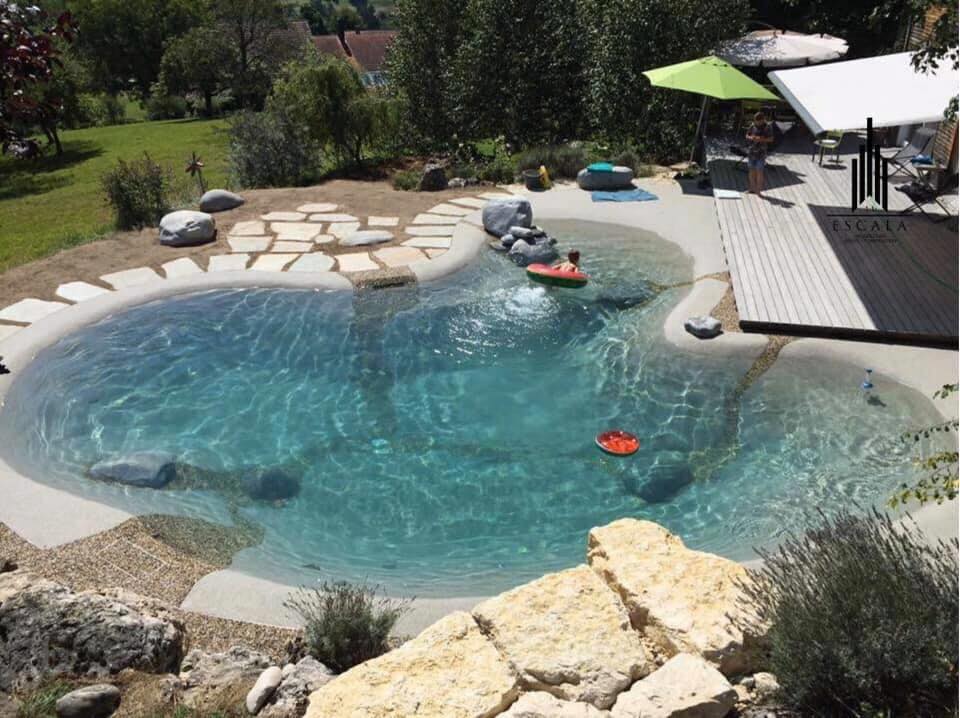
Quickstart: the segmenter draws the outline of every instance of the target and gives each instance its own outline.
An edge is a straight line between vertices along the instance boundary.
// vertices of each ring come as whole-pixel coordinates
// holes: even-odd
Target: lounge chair
[[[896,190],[906,195],[913,204],[900,212],[905,214],[917,209],[928,219],[936,223],[942,222],[951,218],[950,209],[940,200],[943,196],[954,191],[957,186],[957,176],[953,175],[950,179],[938,186],[930,182],[919,179],[895,187]],[[945,214],[932,214],[926,210],[924,206],[931,203],[937,205]]]
[[[822,166],[825,152],[829,150],[833,151],[835,155],[835,162],[840,162],[839,149],[844,136],[844,132],[837,130],[831,130],[814,139],[814,143],[815,147],[813,156],[815,157],[817,153],[817,148],[819,148],[819,165]]]
[[[919,127],[914,132],[908,144],[896,149],[891,152],[892,148],[885,151],[881,148],[881,156],[895,166],[897,170],[901,170],[909,176],[916,177],[917,174],[910,162],[919,155],[929,154],[928,150],[932,144],[937,131],[933,128]],[[896,170],[889,174],[896,175]]]

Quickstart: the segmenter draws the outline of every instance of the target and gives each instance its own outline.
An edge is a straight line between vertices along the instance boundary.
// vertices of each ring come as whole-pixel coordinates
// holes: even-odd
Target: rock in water
[[[554,261],[559,257],[558,253],[552,244],[548,241],[536,241],[535,245],[525,240],[519,239],[512,244],[508,256],[512,261],[520,266],[526,266],[536,263],[540,263],[547,264]]]
[[[58,718],[106,718],[115,712],[121,702],[121,694],[118,688],[109,684],[98,684],[80,688],[64,695],[56,702],[55,709]]]
[[[640,716],[647,718],[670,718],[681,716],[692,718],[724,718],[734,707],[737,693],[723,675],[699,657],[687,654],[679,654],[671,659],[659,669],[646,678],[635,683],[630,690],[620,695],[612,711],[612,718],[633,718]]]
[[[252,715],[257,715],[278,688],[283,678],[280,667],[272,666],[262,672],[246,696],[246,707],[248,712]]]
[[[160,242],[165,245],[174,247],[198,245],[213,241],[216,234],[215,220],[210,214],[188,210],[180,210],[165,215],[160,222]]]
[[[513,226],[509,228],[509,233],[519,239],[529,240],[545,236],[546,232],[538,227],[529,227]]]
[[[723,333],[720,321],[715,318],[709,317],[692,317],[685,320],[684,327],[687,332],[701,339],[708,339],[713,338]]]
[[[502,199],[493,200],[486,204],[483,209],[482,216],[484,229],[489,233],[497,237],[501,237],[505,234],[509,233],[512,227],[528,228],[532,227],[533,217],[531,203],[523,197],[511,197]]]
[[[255,500],[268,501],[276,501],[291,498],[300,492],[300,478],[280,468],[268,468],[266,469],[252,469],[245,474],[242,480],[243,489],[247,496]]]
[[[112,481],[138,487],[160,489],[176,477],[175,455],[167,452],[153,451],[143,451],[95,463],[89,471],[90,476],[102,480]]]
[[[239,195],[223,189],[211,189],[201,197],[199,205],[202,212],[210,213],[224,211],[232,209],[242,205],[245,200]]]
[[[429,163],[425,165],[424,170],[419,187],[420,191],[438,191],[446,189],[448,185],[444,167],[436,163]]]

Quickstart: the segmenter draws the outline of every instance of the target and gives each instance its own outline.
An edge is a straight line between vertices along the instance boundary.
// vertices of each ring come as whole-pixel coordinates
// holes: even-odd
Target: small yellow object
[[[541,185],[545,189],[549,189],[552,185],[552,184],[547,168],[542,164],[539,169],[539,177]]]

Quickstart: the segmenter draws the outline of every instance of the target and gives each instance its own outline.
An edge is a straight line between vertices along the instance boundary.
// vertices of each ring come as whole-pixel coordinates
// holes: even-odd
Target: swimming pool
[[[375,580],[392,592],[432,596],[485,595],[582,560],[587,529],[623,516],[652,519],[680,534],[689,545],[740,559],[804,522],[805,511],[882,500],[913,472],[904,430],[938,420],[932,405],[918,393],[880,378],[870,398],[858,387],[863,373],[844,365],[782,360],[746,390],[739,386],[749,361],[684,354],[666,342],[661,326],[692,280],[691,262],[675,246],[646,233],[605,225],[555,221],[548,227],[565,249],[576,245],[593,280],[584,290],[554,290],[535,285],[501,255],[486,251],[472,266],[439,283],[356,293],[276,289],[213,291],[171,298],[130,309],[70,335],[42,352],[15,380],[0,416],[4,458],[28,477],[137,512],[169,512],[228,522],[240,515],[264,527],[264,540],[237,559],[243,570],[296,584],[324,577]],[[134,489],[85,478],[92,463],[140,449],[175,452],[185,476],[162,490]],[[251,501],[237,486],[251,467],[274,468],[299,480],[300,492],[285,502]],[[627,460],[605,456],[592,443],[596,433],[620,427],[640,435],[642,448]]]

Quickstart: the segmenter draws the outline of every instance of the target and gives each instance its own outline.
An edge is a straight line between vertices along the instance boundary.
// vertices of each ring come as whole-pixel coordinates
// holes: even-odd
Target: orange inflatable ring
[[[639,439],[631,433],[620,430],[610,430],[598,434],[596,438],[596,445],[608,454],[619,456],[628,456],[633,454],[639,449],[640,445]]]

